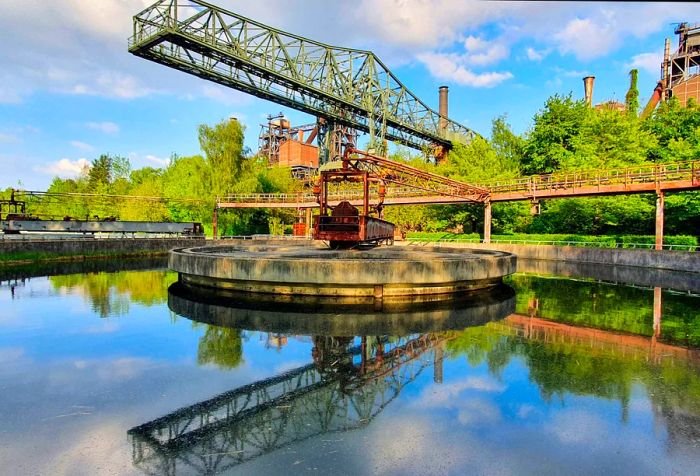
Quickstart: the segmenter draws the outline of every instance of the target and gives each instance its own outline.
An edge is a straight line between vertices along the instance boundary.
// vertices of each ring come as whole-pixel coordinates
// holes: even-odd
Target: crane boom
[[[393,73],[370,51],[331,46],[276,29],[200,0],[161,0],[133,17],[133,35],[129,40],[129,51],[133,54],[223,85],[368,133],[375,138],[392,140],[416,148],[433,145],[450,148],[453,141],[468,143],[476,134],[471,130],[453,121],[441,119],[440,114],[430,108],[403,85]]]

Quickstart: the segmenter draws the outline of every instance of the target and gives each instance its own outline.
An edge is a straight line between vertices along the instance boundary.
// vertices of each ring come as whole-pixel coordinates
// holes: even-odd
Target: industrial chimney
[[[584,86],[584,95],[586,104],[590,107],[592,106],[593,89],[595,77],[593,76],[588,76],[583,78]]]
[[[444,132],[446,131],[448,122],[448,86],[439,86],[439,113],[440,117],[439,126],[441,131]]]
[[[664,100],[666,99],[669,93],[671,86],[669,75],[670,73],[670,39],[666,37],[665,41],[664,52],[664,57],[661,70],[661,76],[662,90],[661,99]]]

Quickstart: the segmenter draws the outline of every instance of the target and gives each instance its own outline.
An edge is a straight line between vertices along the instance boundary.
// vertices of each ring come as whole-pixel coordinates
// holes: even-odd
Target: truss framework
[[[344,166],[366,171],[385,182],[412,189],[435,194],[460,198],[467,202],[483,202],[489,198],[489,189],[472,185],[435,174],[392,160],[355,149],[347,149],[343,160]]]
[[[273,28],[200,0],[161,0],[136,15],[133,20],[133,35],[129,40],[129,51],[136,55],[194,75],[370,134],[371,138],[388,139],[416,148],[435,146],[451,147],[453,141],[468,143],[476,134],[471,130],[453,121],[443,121],[444,127],[440,127],[440,116],[404,86],[392,72],[370,51],[331,46]]]

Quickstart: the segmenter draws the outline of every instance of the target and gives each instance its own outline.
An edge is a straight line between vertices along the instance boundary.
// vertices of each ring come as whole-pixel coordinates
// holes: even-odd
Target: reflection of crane
[[[213,474],[280,448],[327,432],[346,431],[365,426],[412,381],[426,368],[435,363],[435,380],[441,382],[442,346],[451,334],[433,333],[391,340],[384,338],[364,337],[360,346],[349,347],[349,338],[318,337],[314,339],[314,363],[283,374],[238,388],[131,429],[128,433],[132,441],[134,463],[149,474],[174,474],[183,470],[189,473]]]

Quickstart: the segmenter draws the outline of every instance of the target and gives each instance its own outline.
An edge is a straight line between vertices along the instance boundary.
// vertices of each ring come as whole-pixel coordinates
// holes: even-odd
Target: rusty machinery
[[[367,171],[351,167],[348,158],[351,149],[347,149],[340,169],[322,171],[313,190],[320,207],[319,215],[314,217],[313,228],[313,239],[328,241],[331,248],[347,248],[359,245],[379,244],[383,242],[389,244],[393,243],[395,225],[382,219],[383,204],[386,193],[386,186],[383,180]],[[361,211],[348,201],[341,201],[336,206],[329,205],[328,194],[328,187],[333,183],[362,184],[362,206]],[[376,201],[370,204],[372,187],[376,186]]]
[[[342,158],[342,164],[340,168],[322,171],[314,190],[320,209],[319,215],[315,217],[313,227],[313,238],[319,240],[329,241],[332,248],[347,247],[366,244],[393,243],[395,225],[382,219],[385,198],[388,184],[397,185],[446,196],[458,197],[466,202],[478,203],[487,202],[489,195],[489,190],[457,181],[363,151],[347,147]],[[347,201],[343,201],[332,207],[328,199],[328,186],[334,183],[360,184],[362,188],[362,202],[360,210]]]

